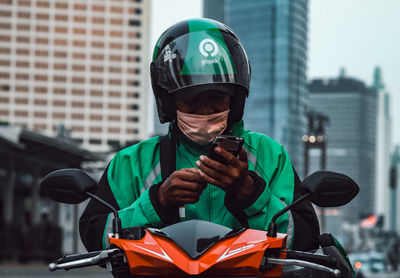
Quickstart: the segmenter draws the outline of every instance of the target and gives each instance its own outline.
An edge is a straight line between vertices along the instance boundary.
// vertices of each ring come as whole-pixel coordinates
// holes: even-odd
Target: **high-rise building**
[[[372,87],[377,91],[378,104],[377,111],[376,160],[376,195],[375,211],[376,215],[383,216],[384,222],[384,227],[386,230],[390,229],[390,225],[391,205],[389,200],[391,199],[390,186],[390,180],[389,176],[391,164],[392,140],[392,123],[390,103],[390,94],[386,91],[383,80],[381,71],[378,67],[374,70],[373,83]]]
[[[283,144],[299,174],[303,173],[303,151],[302,136],[306,130],[305,109],[308,97],[306,73],[307,59],[307,36],[308,0],[273,0],[243,1],[239,0],[221,1],[205,0],[204,5],[204,16],[221,20],[222,14],[224,23],[230,26],[239,37],[245,48],[250,60],[252,71],[252,77],[250,89],[250,95],[246,103],[244,120],[246,129],[263,133]],[[224,13],[220,12],[222,4]]]
[[[136,0],[124,1],[32,0],[0,0],[0,121],[40,131],[48,135],[55,135],[58,125],[63,125],[72,131],[71,136],[78,142],[94,151],[105,151],[111,146],[125,145],[129,141],[147,138],[147,117],[148,55],[150,1]]]
[[[360,220],[360,217],[367,216],[375,212],[376,198],[376,168],[377,146],[377,128],[378,94],[375,89],[367,87],[364,83],[353,78],[349,78],[342,76],[338,78],[328,79],[316,79],[312,80],[309,86],[310,96],[310,104],[314,111],[319,111],[329,118],[329,122],[326,126],[327,144],[327,153],[326,168],[327,170],[339,172],[348,175],[358,183],[360,187],[360,191],[357,197],[349,204],[341,208],[341,219],[353,222]],[[319,160],[318,154],[311,153],[311,160]]]

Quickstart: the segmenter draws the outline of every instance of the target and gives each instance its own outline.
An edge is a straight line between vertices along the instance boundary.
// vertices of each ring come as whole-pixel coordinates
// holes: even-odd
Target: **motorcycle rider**
[[[163,33],[156,44],[151,65],[151,81],[161,123],[170,122],[169,135],[155,137],[141,142],[118,152],[108,165],[100,181],[96,195],[118,208],[123,227],[144,226],[159,227],[190,219],[202,219],[233,228],[245,226],[266,231],[272,216],[299,196],[299,179],[284,148],[279,143],[264,135],[244,130],[242,119],[245,101],[249,93],[250,67],[247,56],[238,38],[229,27],[219,22],[207,19],[194,19],[177,23]],[[304,202],[278,219],[278,231],[288,234],[287,246],[294,249],[307,250],[318,248],[319,225],[314,210],[309,202]],[[80,219],[80,236],[88,251],[106,248],[108,244],[107,235],[111,231],[112,215],[108,209],[91,200]],[[219,134],[229,134],[244,138],[244,145],[238,157],[217,146],[214,151],[227,161],[227,166],[208,157],[209,146],[213,139]]]

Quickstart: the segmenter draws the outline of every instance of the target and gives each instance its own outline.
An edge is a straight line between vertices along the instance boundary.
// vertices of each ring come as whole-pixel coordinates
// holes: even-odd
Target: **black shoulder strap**
[[[162,178],[163,182],[165,180],[175,171],[176,167],[176,147],[175,140],[174,140],[168,136],[170,135],[167,134],[161,138],[160,145],[160,162]]]

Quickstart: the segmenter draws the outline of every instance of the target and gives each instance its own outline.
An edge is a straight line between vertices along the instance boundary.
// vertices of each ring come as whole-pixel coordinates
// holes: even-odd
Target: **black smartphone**
[[[231,153],[236,157],[239,155],[240,151],[242,148],[244,141],[244,139],[240,137],[229,135],[218,135],[214,140],[211,145],[207,156],[214,160],[218,161],[228,166],[228,162],[223,158],[214,152],[214,147],[219,146],[223,148]]]

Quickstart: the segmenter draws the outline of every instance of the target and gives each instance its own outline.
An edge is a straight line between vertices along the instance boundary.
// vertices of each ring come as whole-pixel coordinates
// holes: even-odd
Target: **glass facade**
[[[303,149],[302,136],[305,132],[306,123],[304,111],[308,96],[306,74],[307,48],[307,25],[308,1],[304,0],[269,0],[249,1],[231,0],[229,1],[219,1],[212,5],[205,4],[204,17],[212,17],[214,9],[219,9],[222,4],[224,8],[224,22],[231,27],[241,40],[248,54],[252,70],[252,76],[250,94],[246,104],[244,120],[247,129],[265,134],[284,145],[290,156],[293,163],[300,175],[303,171]]]
[[[378,96],[376,90],[368,88],[361,82],[357,80],[348,78],[340,78],[338,79],[321,80],[319,79],[313,80],[309,86],[310,92],[310,104],[315,111],[318,111],[329,117],[329,123],[326,127],[326,134],[328,138],[327,147],[327,169],[348,175],[358,183],[360,187],[360,191],[357,197],[347,205],[341,208],[343,220],[354,221],[359,221],[360,217],[365,217],[375,212],[375,201],[376,161],[377,153],[376,148],[377,112]],[[317,157],[312,157],[312,160],[318,161]]]

